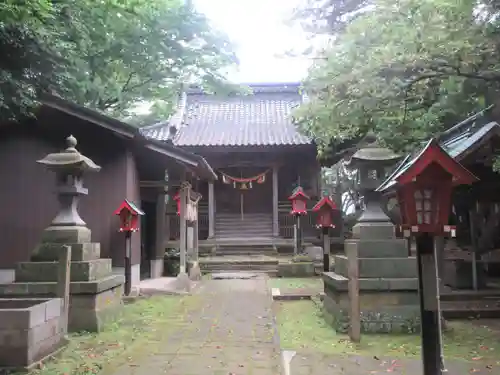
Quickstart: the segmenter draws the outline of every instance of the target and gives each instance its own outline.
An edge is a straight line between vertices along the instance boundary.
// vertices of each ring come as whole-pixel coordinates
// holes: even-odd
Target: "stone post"
[[[273,209],[273,236],[278,238],[279,234],[279,219],[278,208],[279,200],[278,193],[279,195],[278,184],[278,166],[274,165],[273,167],[272,174],[272,185],[273,197],[272,201]]]
[[[215,207],[214,186],[214,182],[209,180],[208,185],[208,213],[209,229],[208,238],[212,239],[215,235]]]

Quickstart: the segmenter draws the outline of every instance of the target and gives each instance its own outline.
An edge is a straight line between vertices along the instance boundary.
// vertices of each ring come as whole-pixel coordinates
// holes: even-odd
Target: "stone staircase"
[[[243,217],[239,214],[227,213],[217,213],[215,219],[215,233],[216,237],[221,239],[234,238],[272,238],[272,213],[252,213],[244,214]]]
[[[241,271],[253,273],[265,273],[271,276],[276,276],[278,271],[278,264],[279,262],[277,258],[259,255],[237,255],[233,256],[227,255],[222,256],[202,257],[199,261],[200,268],[203,274],[233,272],[241,272]]]

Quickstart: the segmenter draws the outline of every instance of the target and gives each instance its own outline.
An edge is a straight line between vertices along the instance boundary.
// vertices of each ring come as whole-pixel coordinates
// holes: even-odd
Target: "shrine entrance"
[[[221,177],[215,188],[216,204],[216,213],[237,214],[241,220],[245,220],[245,215],[260,213],[272,213],[272,191],[271,170],[264,168],[247,167],[243,168],[228,168],[218,172]]]

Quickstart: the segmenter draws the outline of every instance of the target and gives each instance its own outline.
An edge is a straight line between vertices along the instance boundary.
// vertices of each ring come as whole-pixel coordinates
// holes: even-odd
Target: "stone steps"
[[[279,260],[270,258],[270,259],[261,258],[253,259],[250,257],[227,257],[225,260],[224,257],[210,258],[200,258],[199,263],[202,273],[207,274],[211,273],[239,271],[252,272],[261,272],[273,275],[277,275],[278,261]]]

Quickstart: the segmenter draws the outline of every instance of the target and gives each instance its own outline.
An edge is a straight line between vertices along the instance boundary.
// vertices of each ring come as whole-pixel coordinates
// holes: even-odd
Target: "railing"
[[[289,201],[280,201],[278,205],[278,213],[279,235],[283,238],[293,238],[294,230],[295,218],[290,215],[291,205]],[[208,208],[206,204],[199,205],[199,222],[200,240],[204,240],[208,238],[208,230],[209,226],[208,219]],[[315,226],[316,216],[310,214],[300,219],[304,237],[316,237],[319,233]],[[169,222],[170,233],[169,238],[171,240],[178,240],[179,238],[180,221],[178,216],[172,207],[167,214],[167,219]],[[313,207],[315,202],[308,202],[308,211]]]
[[[279,233],[281,237],[286,238],[293,238],[294,234],[294,224],[296,223],[296,219],[290,214],[292,208],[290,201],[280,201],[278,204],[278,213]],[[307,215],[301,219],[301,226],[305,237],[311,236],[315,236],[318,234],[318,230],[315,227],[315,218],[311,215]],[[310,210],[314,204],[308,204],[307,209]]]

